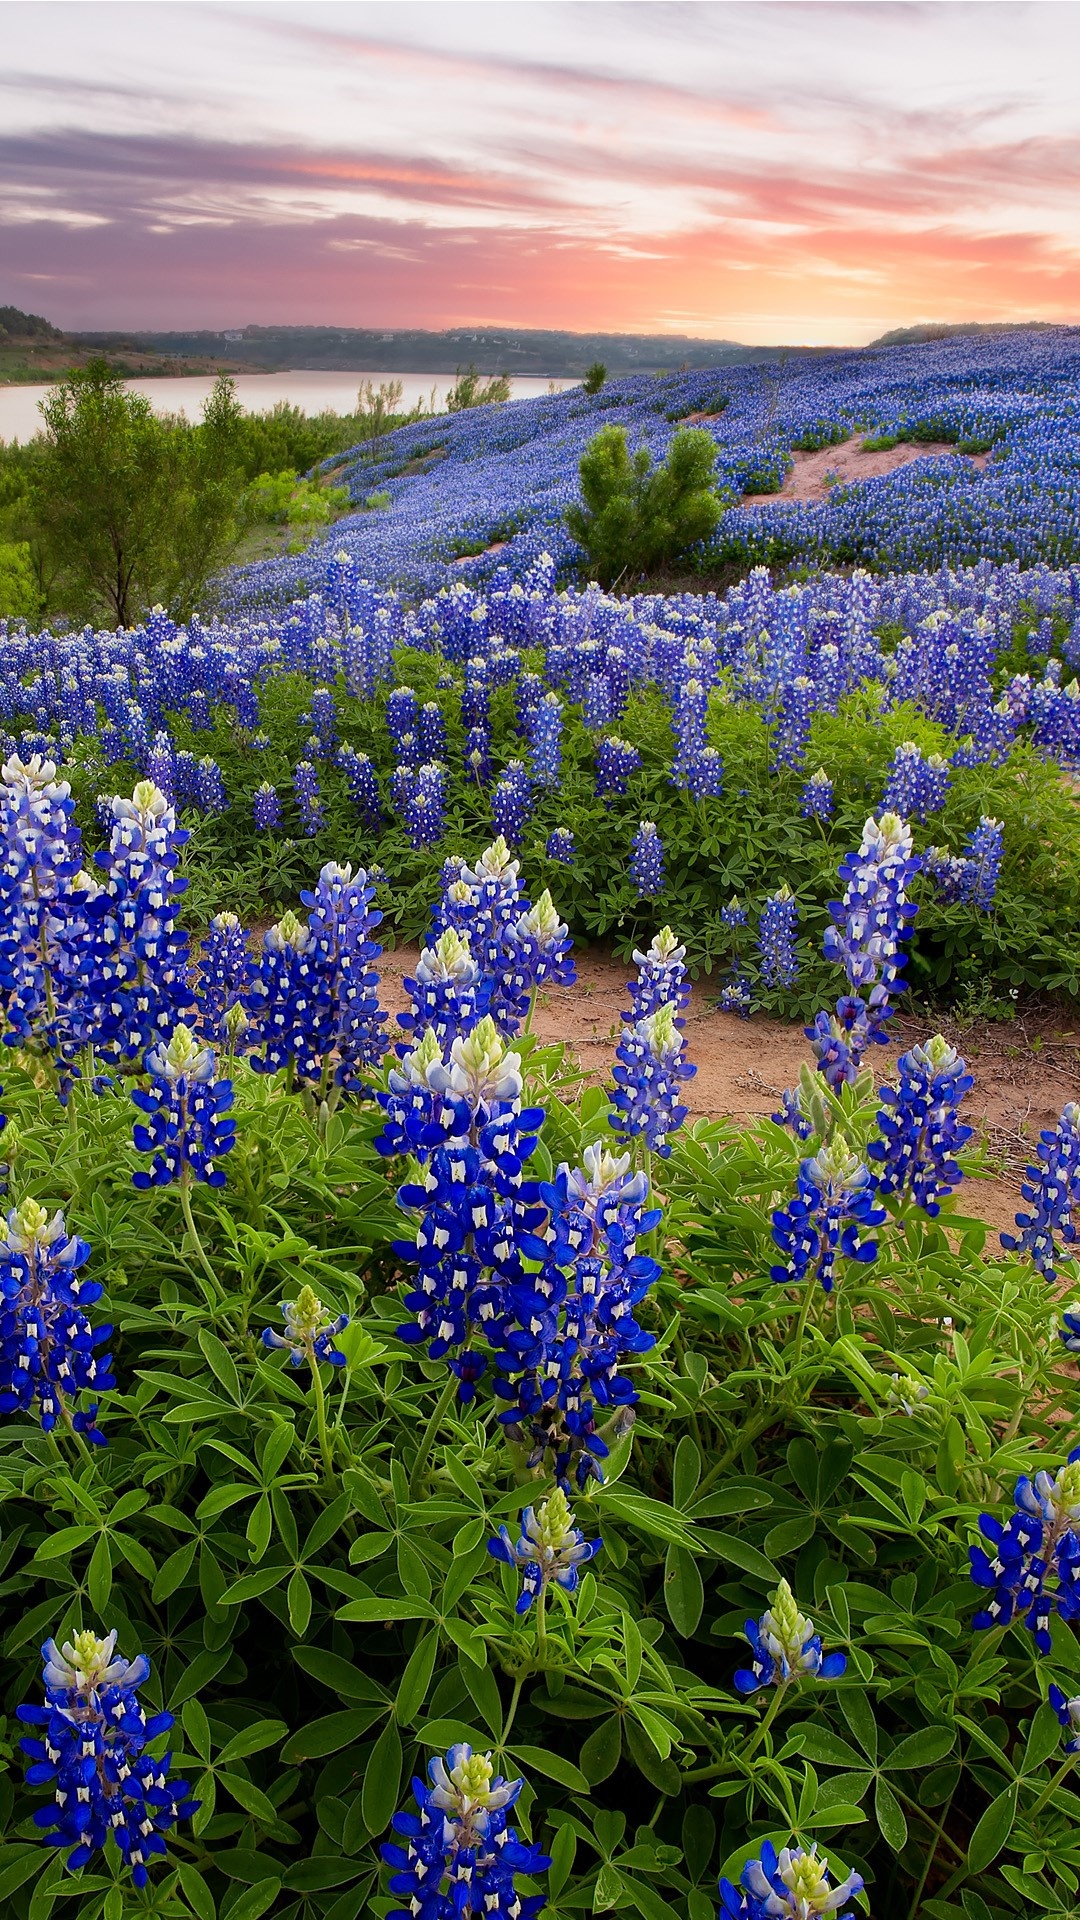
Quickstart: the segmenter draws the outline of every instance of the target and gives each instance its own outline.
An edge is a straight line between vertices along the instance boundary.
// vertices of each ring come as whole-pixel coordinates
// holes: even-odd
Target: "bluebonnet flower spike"
[[[516,1605],[516,1613],[525,1613],[553,1581],[569,1594],[577,1589],[580,1567],[601,1551],[601,1539],[586,1540],[581,1530],[575,1526],[572,1512],[563,1490],[557,1488],[538,1508],[529,1506],[522,1512],[519,1539],[514,1543],[505,1523],[488,1543],[489,1552],[498,1560],[522,1570],[522,1591]]]
[[[349,1323],[349,1316],[344,1313],[331,1318],[310,1285],[304,1284],[295,1301],[280,1303],[286,1329],[284,1337],[268,1326],[262,1333],[263,1344],[269,1349],[283,1349],[289,1352],[289,1365],[295,1368],[305,1363],[312,1366],[321,1361],[336,1366],[345,1365],[345,1355],[334,1347],[333,1340]]]
[[[723,1877],[720,1882],[720,1920],[820,1920],[826,1915],[838,1920],[855,1920],[854,1910],[845,1904],[863,1889],[863,1877],[854,1871],[834,1886],[829,1877],[827,1859],[817,1857],[816,1844],[808,1852],[798,1847],[778,1850],[767,1840],[762,1843],[759,1857],[746,1863],[737,1886]]]
[[[1015,1486],[1015,1511],[1004,1523],[986,1512],[979,1517],[979,1530],[992,1549],[992,1557],[980,1544],[969,1548],[971,1577],[978,1586],[991,1590],[986,1607],[974,1614],[973,1628],[984,1631],[1021,1617],[1033,1635],[1037,1651],[1044,1656],[1051,1650],[1050,1621],[1055,1611],[1067,1622],[1080,1616],[1080,1448],[1076,1448],[1056,1478],[1043,1470],[1032,1479],[1022,1475]]]
[[[29,1761],[28,1784],[54,1788],[55,1805],[38,1809],[33,1818],[51,1847],[71,1849],[66,1864],[70,1871],[83,1868],[111,1834],[131,1871],[136,1888],[147,1885],[149,1862],[167,1852],[163,1835],[177,1820],[191,1818],[200,1804],[188,1798],[187,1782],[168,1780],[171,1755],[152,1757],[147,1746],[174,1724],[168,1712],[146,1717],[136,1690],[149,1677],[150,1663],[143,1654],[130,1661],[116,1655],[116,1630],[103,1638],[84,1630],[58,1648],[51,1638],[43,1647],[46,1706],[20,1705],[16,1717],[39,1732],[19,1743]]]
[[[523,1895],[514,1884],[516,1874],[535,1876],[548,1870],[552,1862],[537,1845],[522,1840],[507,1818],[525,1783],[521,1779],[510,1782],[495,1774],[491,1755],[476,1753],[463,1742],[429,1763],[428,1784],[416,1778],[411,1782],[417,1811],[397,1813],[391,1825],[399,1840],[382,1845],[382,1859],[392,1868],[389,1891],[405,1900],[388,1915],[388,1920],[535,1920],[544,1905],[543,1895]]]
[[[747,1620],[745,1632],[753,1654],[752,1667],[735,1672],[734,1682],[740,1692],[747,1695],[770,1685],[783,1686],[806,1677],[833,1679],[843,1674],[847,1666],[846,1656],[840,1653],[823,1655],[821,1639],[810,1620],[800,1613],[789,1582],[781,1580],[770,1605],[759,1621]]]

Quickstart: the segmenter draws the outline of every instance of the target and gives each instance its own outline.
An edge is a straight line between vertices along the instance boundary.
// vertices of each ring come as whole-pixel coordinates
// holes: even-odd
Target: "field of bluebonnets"
[[[180,631],[160,609],[132,632],[3,634],[0,969],[7,1053],[0,1138],[9,1210],[0,1251],[0,1476],[6,1725],[0,1896],[14,1919],[333,1920],[633,1913],[646,1920],[995,1919],[1079,1910],[1080,1306],[1069,1307],[1080,1190],[1080,1107],[1041,1137],[1014,1234],[992,1239],[980,1218],[966,1063],[934,1030],[934,1002],[1080,994],[1080,844],[1072,779],[1080,743],[1080,426],[1077,334],[1037,334],[852,354],[804,366],[638,379],[406,428],[347,472],[357,501],[388,493],[305,554],[235,571],[204,618]],[[814,504],[735,505],[684,571],[738,580],[724,593],[599,592],[560,525],[585,445],[612,421],[661,456],[678,420],[705,413],[732,498],[778,486],[794,449],[862,437],[953,442],[959,450]],[[726,1009],[806,1014],[806,1068],[771,1120],[752,1130],[685,1118],[689,976],[705,969]],[[628,960],[626,1019],[603,1086],[530,1032],[536,995],[573,995],[573,937],[612,940]],[[404,1015],[380,1006],[379,955],[390,928],[421,942]],[[925,1039],[896,1058],[888,1023],[901,995],[926,1017]]]

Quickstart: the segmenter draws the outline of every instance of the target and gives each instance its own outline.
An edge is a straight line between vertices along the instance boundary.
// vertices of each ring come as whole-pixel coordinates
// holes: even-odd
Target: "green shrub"
[[[724,505],[714,486],[716,445],[711,435],[701,430],[682,429],[672,437],[666,462],[654,468],[648,450],[640,449],[631,457],[624,427],[603,427],[584,452],[579,467],[583,505],[568,507],[564,519],[570,533],[586,551],[597,579],[609,586],[617,580],[628,581],[674,559],[714,533]]]
[[[604,385],[607,375],[606,366],[600,361],[594,361],[587,370],[581,383],[584,392],[591,396],[598,394]]]
[[[452,413],[483,405],[504,403],[511,398],[511,382],[509,376],[502,374],[493,376],[486,381],[471,364],[465,371],[458,370],[454,386],[448,391],[445,402],[447,411]]]
[[[12,542],[0,541],[0,617],[22,619],[32,624],[38,620],[42,606],[42,597],[30,546],[25,542]]]

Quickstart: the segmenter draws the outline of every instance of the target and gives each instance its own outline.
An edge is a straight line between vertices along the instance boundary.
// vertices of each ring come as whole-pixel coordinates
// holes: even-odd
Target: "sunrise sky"
[[[237,327],[249,322],[433,328],[472,323],[698,334],[754,342],[858,342],[914,320],[1080,319],[1080,7],[1073,4],[874,4],[641,4],[489,0],[484,4],[108,3],[0,3],[0,298],[72,327]]]

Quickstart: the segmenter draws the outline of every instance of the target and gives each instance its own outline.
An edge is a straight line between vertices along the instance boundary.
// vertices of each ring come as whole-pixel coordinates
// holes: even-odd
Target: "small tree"
[[[393,380],[382,383],[376,389],[371,381],[367,379],[358,391],[357,412],[361,438],[369,443],[373,455],[393,420],[399,415],[404,389],[402,380]]]
[[[455,385],[447,392],[446,407],[451,413],[483,405],[507,402],[510,398],[511,384],[509,376],[504,374],[494,376],[485,382],[474,366],[470,365],[465,371],[458,369]]]
[[[602,428],[587,447],[578,466],[583,504],[570,506],[564,516],[567,529],[589,555],[595,577],[607,587],[623,577],[635,578],[673,559],[713,533],[725,505],[715,488],[716,443],[706,431],[686,428],[673,434],[666,463],[654,468],[647,448],[630,455],[625,428],[613,425]]]
[[[586,372],[582,381],[583,391],[589,395],[595,395],[599,393],[606,381],[607,371],[605,364],[598,360],[590,365]]]

